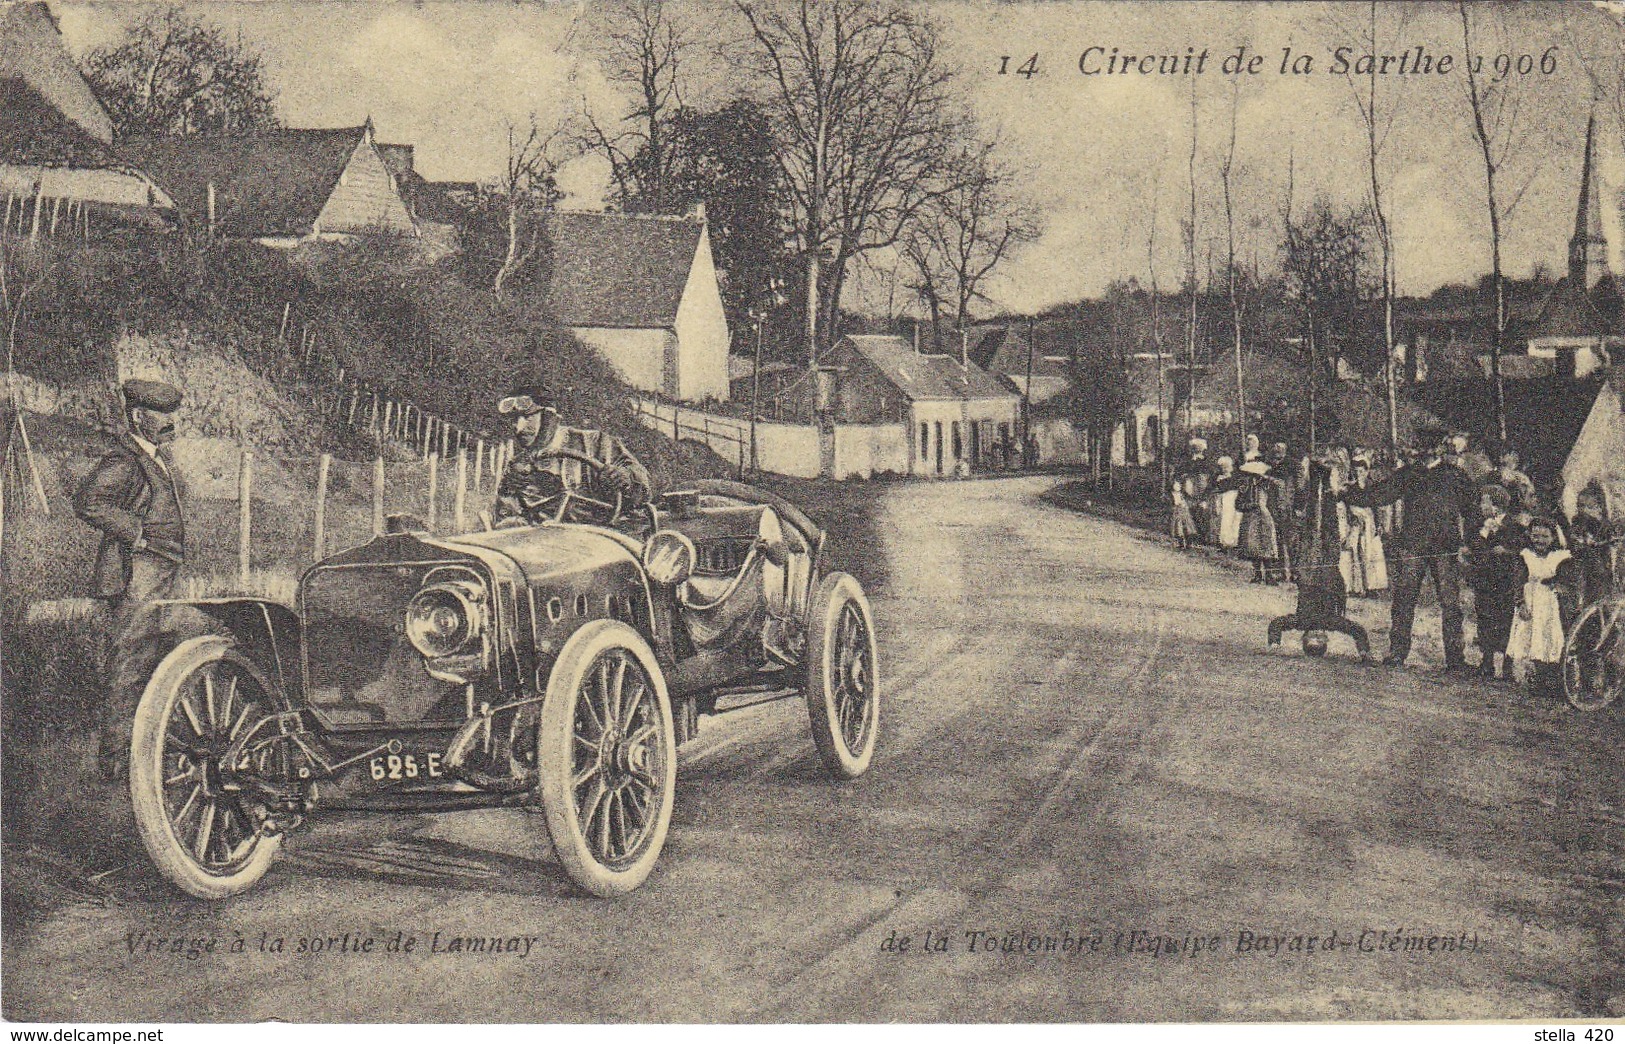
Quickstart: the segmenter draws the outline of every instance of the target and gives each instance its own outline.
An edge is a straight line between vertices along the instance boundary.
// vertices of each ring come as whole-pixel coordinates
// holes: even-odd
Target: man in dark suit
[[[1403,665],[1410,651],[1415,610],[1424,579],[1431,574],[1441,608],[1443,640],[1447,671],[1467,671],[1464,650],[1460,557],[1466,535],[1479,527],[1477,489],[1462,469],[1445,461],[1448,432],[1425,430],[1419,433],[1420,459],[1386,479],[1363,490],[1352,486],[1343,492],[1345,503],[1372,508],[1398,502],[1402,505],[1403,529],[1393,542],[1398,575],[1393,592],[1389,653],[1384,663],[1391,666]]]
[[[132,379],[123,385],[127,428],[80,486],[73,500],[77,516],[103,533],[94,568],[95,594],[109,604],[112,640],[109,691],[98,759],[105,775],[114,779],[126,771],[132,719],[151,664],[158,614],[152,602],[170,597],[184,556],[184,511],[179,478],[168,448],[175,434],[172,414],[180,407],[181,393],[170,384]]]

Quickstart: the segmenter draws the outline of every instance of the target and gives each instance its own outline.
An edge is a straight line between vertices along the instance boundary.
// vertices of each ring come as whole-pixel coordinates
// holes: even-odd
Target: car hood
[[[485,557],[496,553],[516,564],[532,587],[566,576],[594,572],[609,566],[638,563],[640,545],[630,538],[610,530],[567,524],[495,530],[426,541],[441,546]]]

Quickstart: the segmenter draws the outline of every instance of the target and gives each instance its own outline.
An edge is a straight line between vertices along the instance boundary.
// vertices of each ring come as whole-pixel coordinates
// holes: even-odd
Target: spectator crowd
[[[1363,658],[1371,655],[1366,633],[1346,615],[1347,598],[1389,594],[1391,625],[1385,665],[1402,667],[1409,657],[1416,605],[1429,580],[1440,604],[1446,672],[1469,672],[1463,623],[1465,588],[1470,590],[1478,653],[1477,672],[1486,680],[1522,678],[1533,690],[1561,690],[1560,666],[1565,635],[1582,609],[1613,590],[1614,562],[1625,520],[1609,519],[1605,493],[1594,485],[1580,492],[1572,520],[1548,508],[1512,447],[1498,447],[1493,458],[1464,433],[1424,429],[1396,459],[1383,452],[1344,444],[1294,456],[1285,440],[1264,447],[1257,435],[1246,436],[1240,462],[1227,455],[1211,456],[1206,438],[1191,437],[1186,455],[1172,470],[1168,493],[1171,535],[1181,549],[1212,548],[1250,563],[1252,583],[1297,586],[1297,609],[1271,623],[1268,642],[1277,644],[1285,631],[1300,631],[1306,653],[1323,655],[1331,631],[1349,634]]]

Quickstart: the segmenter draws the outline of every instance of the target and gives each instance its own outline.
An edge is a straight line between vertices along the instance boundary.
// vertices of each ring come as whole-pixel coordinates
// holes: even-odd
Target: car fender
[[[249,657],[271,674],[284,698],[295,699],[298,673],[289,669],[297,659],[300,637],[299,615],[292,608],[268,599],[243,597],[170,600],[157,603],[167,611],[190,610],[201,614],[223,627]]]

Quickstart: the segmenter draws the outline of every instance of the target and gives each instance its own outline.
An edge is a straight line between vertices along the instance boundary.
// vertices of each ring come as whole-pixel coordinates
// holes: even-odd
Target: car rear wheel
[[[677,756],[672,711],[664,678],[649,646],[632,628],[618,621],[602,620],[587,624],[567,641],[552,669],[541,712],[538,741],[541,799],[553,846],[571,882],[595,896],[612,897],[636,889],[652,871],[666,840],[673,805]]]
[[[272,684],[229,638],[207,635],[181,643],[160,662],[139,701],[133,725],[129,782],[135,820],[143,845],[160,873],[184,892],[202,899],[222,899],[250,888],[265,874],[280,847],[281,837],[263,830],[264,809],[245,797],[236,780],[238,767],[224,763],[230,745],[264,715],[279,709]]]
[[[867,770],[874,754],[879,728],[880,698],[875,637],[870,606],[858,582],[848,574],[836,572],[823,578],[810,603],[805,691],[814,741],[827,769],[841,778],[857,778]]]

